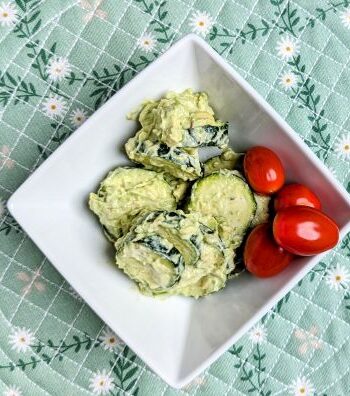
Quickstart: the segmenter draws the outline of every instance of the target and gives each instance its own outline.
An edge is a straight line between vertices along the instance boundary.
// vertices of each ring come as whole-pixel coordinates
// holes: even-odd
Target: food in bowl
[[[135,281],[142,293],[153,296],[166,295],[182,295],[198,298],[222,289],[230,278],[236,277],[244,269],[259,277],[266,277],[276,275],[289,265],[295,254],[307,255],[331,248],[338,242],[337,226],[333,227],[330,239],[325,232],[325,217],[316,204],[310,210],[317,211],[312,231],[299,215],[299,229],[303,229],[303,235],[298,235],[295,226],[293,236],[288,235],[288,227],[292,227],[295,222],[295,211],[300,211],[300,205],[316,202],[318,198],[306,187],[283,187],[285,176],[283,166],[277,154],[266,147],[253,147],[245,153],[237,153],[229,147],[228,132],[228,123],[217,119],[205,93],[188,89],[180,93],[169,92],[162,99],[145,101],[138,109],[129,115],[130,119],[139,121],[141,127],[136,134],[127,141],[125,148],[127,155],[138,166],[120,167],[111,171],[101,183],[97,193],[90,193],[89,207],[98,217],[108,239],[114,244],[116,251],[116,264],[130,278]],[[199,149],[208,146],[217,147],[222,153],[204,162],[200,160]],[[322,237],[318,242],[313,242],[309,232],[317,232],[317,227],[321,227]],[[277,212],[273,228],[270,223],[273,213],[270,207],[272,198]],[[298,199],[298,195],[307,193],[310,200]],[[289,209],[277,210],[288,205]]]

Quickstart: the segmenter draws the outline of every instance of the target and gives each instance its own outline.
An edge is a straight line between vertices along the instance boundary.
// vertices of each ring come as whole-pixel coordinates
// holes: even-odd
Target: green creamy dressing
[[[179,196],[178,187],[173,179],[172,185],[166,181],[163,174],[148,170],[137,168],[118,168],[108,173],[110,174],[101,182],[100,187],[97,193],[91,193],[89,197],[89,207],[99,218],[106,231],[107,235],[111,240],[115,240],[124,234],[128,231],[135,217],[142,211],[163,210],[171,210],[176,208],[176,199],[175,195]]]
[[[140,111],[132,114],[129,118],[138,119],[142,128],[142,140],[148,139],[153,141],[162,142],[171,147],[181,145],[185,134],[185,130],[194,127],[208,125],[216,125],[217,123],[214,118],[214,110],[209,106],[207,94],[202,92],[194,93],[190,88],[180,93],[168,92],[164,97],[159,100],[152,100],[144,101]]]
[[[149,295],[167,295],[178,294],[195,297],[203,296],[217,291],[225,286],[228,274],[232,271],[233,261],[233,251],[226,248],[219,236],[217,228],[217,223],[214,218],[203,218],[197,214],[187,214],[180,210],[170,212],[166,211],[148,213],[140,217],[137,222],[124,237],[118,240],[115,245],[116,249],[116,263],[126,274],[136,282],[143,293]]]
[[[129,115],[129,118],[137,120],[141,123],[141,128],[134,137],[130,138],[125,146],[127,154],[132,161],[143,164],[147,169],[162,170],[178,178],[185,180],[194,180],[202,175],[202,168],[198,153],[198,147],[211,144],[215,140],[215,145],[224,146],[228,144],[227,125],[214,119],[214,110],[209,105],[207,96],[204,92],[194,93],[190,88],[180,93],[170,92],[159,100],[150,100],[143,102],[141,108]]]

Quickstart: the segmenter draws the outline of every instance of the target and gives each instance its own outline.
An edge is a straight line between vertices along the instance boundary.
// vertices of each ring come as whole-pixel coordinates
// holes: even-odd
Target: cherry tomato
[[[305,206],[312,207],[317,209],[321,209],[321,203],[317,196],[308,188],[301,184],[294,183],[284,186],[277,194],[274,200],[274,206],[276,211],[289,207],[294,206]]]
[[[276,243],[273,237],[272,229],[270,225],[265,223],[255,227],[248,237],[244,249],[244,262],[248,271],[258,277],[264,278],[273,276],[281,272],[286,268],[293,258],[293,255],[285,250]]]
[[[305,206],[294,206],[279,211],[274,218],[273,227],[273,232],[276,242],[286,250],[297,255],[306,256],[314,255],[333,248],[337,243],[339,239],[339,231],[338,227],[333,220],[319,210]]]
[[[271,150],[262,146],[257,146],[248,150],[244,157],[244,172],[249,184],[256,192],[269,195],[279,190],[283,186],[285,179],[284,168],[278,156]]]

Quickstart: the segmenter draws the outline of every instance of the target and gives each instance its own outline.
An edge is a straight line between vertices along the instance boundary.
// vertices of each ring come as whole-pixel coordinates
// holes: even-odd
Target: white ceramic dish
[[[207,92],[218,117],[231,123],[230,135],[233,148],[239,151],[257,144],[266,145],[276,150],[284,162],[288,178],[309,185],[321,198],[325,211],[338,222],[343,236],[350,228],[350,201],[345,190],[336,182],[330,173],[279,115],[208,45],[195,35],[189,35],[180,41],[118,92],[63,144],[12,196],[8,205],[12,214],[52,263],[95,311],[154,371],[173,387],[183,387],[215,360],[241,336],[316,264],[321,256],[300,259],[279,276],[262,281],[246,274],[231,281],[223,291],[199,300],[177,297],[160,300],[142,296],[133,284],[113,264],[113,252],[103,235],[95,218],[87,209],[87,193],[96,190],[98,183],[110,169],[129,162],[122,151],[123,143],[136,131],[136,123],[126,120],[126,114],[146,98],[158,98],[169,90],[182,90],[189,87]]]

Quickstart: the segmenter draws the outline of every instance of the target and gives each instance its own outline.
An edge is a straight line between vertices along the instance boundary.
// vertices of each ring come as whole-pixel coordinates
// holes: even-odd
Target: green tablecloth
[[[287,121],[342,183],[350,190],[350,122],[349,111],[350,89],[350,1],[282,0],[81,0],[0,0],[0,316],[0,395],[82,395],[89,394],[170,396],[184,394],[195,395],[350,395],[350,240],[349,236],[319,264],[248,334],[241,339],[202,375],[181,391],[173,390],[146,367],[144,363],[108,329],[50,264],[6,211],[6,201],[20,184],[91,114],[117,90],[182,36],[191,31],[203,36]]]

